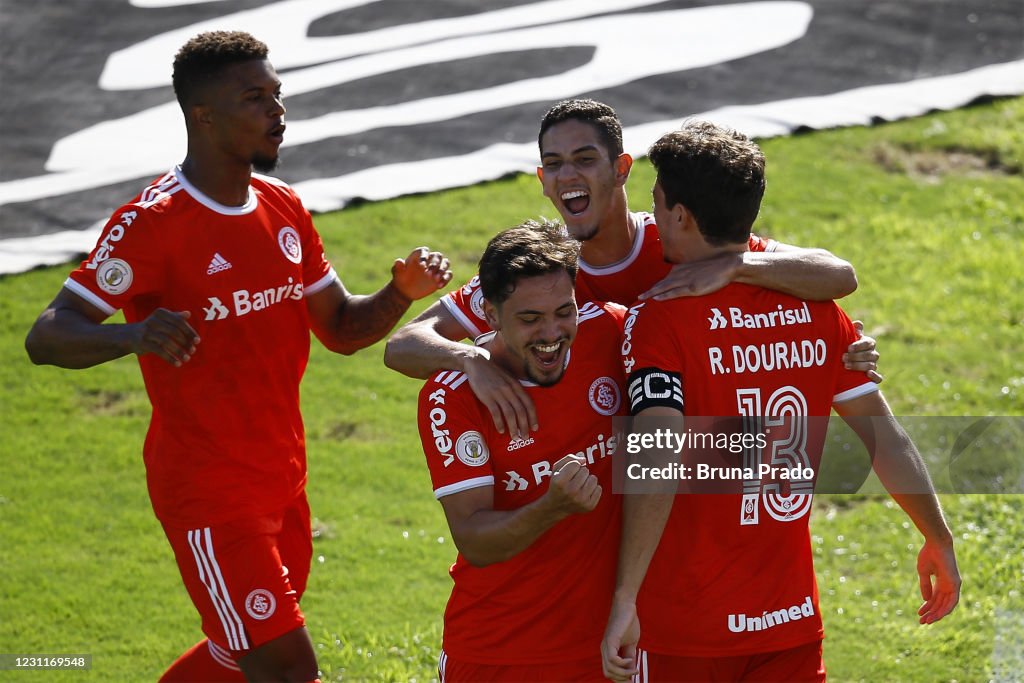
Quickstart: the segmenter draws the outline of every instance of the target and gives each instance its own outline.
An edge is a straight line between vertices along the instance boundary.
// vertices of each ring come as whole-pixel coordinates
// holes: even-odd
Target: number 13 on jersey
[[[760,502],[763,501],[765,512],[779,522],[795,521],[808,514],[812,505],[813,479],[794,479],[781,483],[771,481],[763,482],[762,477],[765,447],[769,451],[768,464],[771,472],[783,469],[791,471],[797,469],[810,470],[810,460],[807,453],[807,402],[800,390],[793,386],[784,386],[775,390],[763,403],[762,388],[742,388],[737,390],[737,408],[742,420],[744,433],[758,434],[763,430],[768,437],[766,446],[762,448],[755,440],[743,451],[743,467],[758,476],[744,480],[740,519],[740,525],[755,525],[759,523]]]

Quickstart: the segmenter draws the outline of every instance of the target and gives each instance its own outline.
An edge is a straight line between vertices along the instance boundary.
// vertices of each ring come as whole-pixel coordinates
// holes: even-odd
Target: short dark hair
[[[212,31],[196,35],[183,45],[176,54],[173,65],[172,84],[178,101],[183,110],[194,102],[198,90],[218,76],[225,67],[245,61],[266,59],[269,52],[267,45],[250,34],[242,31]]]
[[[692,213],[704,238],[713,246],[746,242],[759,211],[765,188],[765,159],[760,147],[743,133],[705,121],[688,121],[681,129],[665,134],[650,149],[648,153],[669,208],[681,203]]]
[[[623,153],[622,131],[621,122],[613,108],[606,104],[590,99],[568,99],[555,104],[546,114],[542,120],[538,140],[539,151],[543,156],[542,138],[549,128],[559,123],[569,120],[576,120],[592,126],[597,132],[611,159],[615,159]]]
[[[503,231],[490,240],[479,262],[479,279],[484,298],[494,305],[502,304],[515,290],[520,279],[543,275],[564,270],[574,284],[578,269],[579,243],[568,235],[560,223],[544,219],[539,221],[528,220],[517,226]]]

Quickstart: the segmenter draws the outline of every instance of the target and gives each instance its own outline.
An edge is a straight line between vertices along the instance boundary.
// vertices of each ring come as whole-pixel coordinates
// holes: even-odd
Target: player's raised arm
[[[423,298],[447,285],[451,278],[447,258],[438,252],[429,251],[425,246],[413,250],[406,259],[396,259],[391,268],[392,277],[389,283],[372,295],[352,295],[338,279],[327,287],[306,298],[312,328],[318,339],[330,350],[348,355],[379,341],[390,331],[414,301]]]
[[[425,311],[403,326],[390,337],[385,348],[384,362],[388,367],[411,377],[424,379],[441,370],[456,370],[465,373],[476,396],[487,408],[498,432],[524,437],[531,431],[538,429],[538,421],[533,403],[518,380],[490,361],[489,354],[481,348],[459,342],[467,335],[466,329],[446,307],[439,302],[435,302]]]
[[[740,282],[783,292],[806,300],[828,300],[841,298],[850,294],[858,288],[856,274],[851,264],[823,249],[795,247],[778,243],[773,251],[754,251],[726,254],[705,260],[676,264],[665,278],[640,296],[641,300],[652,298],[662,300],[685,296],[697,296],[715,292],[731,282]]]
[[[145,319],[133,324],[102,324],[107,314],[66,288],[61,290],[36,321],[26,337],[25,346],[31,361],[37,365],[48,364],[70,369],[88,368],[132,353],[140,355],[154,353],[170,364],[179,366],[188,361],[195,352],[200,340],[196,332],[188,323],[189,313],[158,309]]]
[[[913,442],[892,414],[880,391],[834,405],[835,410],[851,427],[866,446],[872,458],[873,468],[888,492],[907,514],[924,537],[925,541],[919,554],[917,568],[923,604],[918,612],[922,624],[933,623],[950,613],[959,601],[961,582],[953,545],[953,537],[943,514],[925,465]]]

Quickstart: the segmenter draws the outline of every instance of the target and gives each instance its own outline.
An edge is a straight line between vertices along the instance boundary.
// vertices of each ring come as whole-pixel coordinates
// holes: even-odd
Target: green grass
[[[1024,274],[1018,241],[1024,234],[1024,99],[1018,98],[878,127],[838,130],[763,141],[769,164],[769,186],[759,230],[791,244],[823,246],[856,265],[861,289],[842,303],[879,340],[887,396],[900,416],[1024,415]],[[24,333],[64,280],[67,265],[0,280],[0,653],[91,653],[94,667],[87,673],[0,672],[2,680],[105,681],[151,680],[199,637],[198,624],[148,502],[140,454],[149,412],[136,362],[129,358],[78,373],[30,366],[22,348]],[[383,369],[379,345],[346,359],[315,347],[301,394],[309,439],[311,503],[318,533],[312,575],[304,605],[326,680],[431,680],[455,550],[422,461],[413,417],[419,383]],[[917,626],[916,533],[900,510],[875,497],[828,497],[815,510],[812,525],[827,633],[826,658],[833,680],[1008,681],[1021,672],[1024,643],[1024,502],[1019,495],[943,497],[955,533],[964,584],[963,603],[948,620],[929,627]],[[316,218],[332,261],[352,292],[379,288],[392,258],[424,242],[451,254],[462,282],[489,235],[528,216],[555,214],[530,175],[458,190],[364,205]],[[640,160],[630,181],[630,199],[636,209],[650,207],[651,169]]]

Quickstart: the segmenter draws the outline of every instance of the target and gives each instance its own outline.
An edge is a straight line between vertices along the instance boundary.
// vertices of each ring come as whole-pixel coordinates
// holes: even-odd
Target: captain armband
[[[629,377],[628,388],[631,414],[635,415],[648,408],[661,406],[676,409],[682,412],[684,405],[680,374],[651,367],[645,367],[632,372]]]

